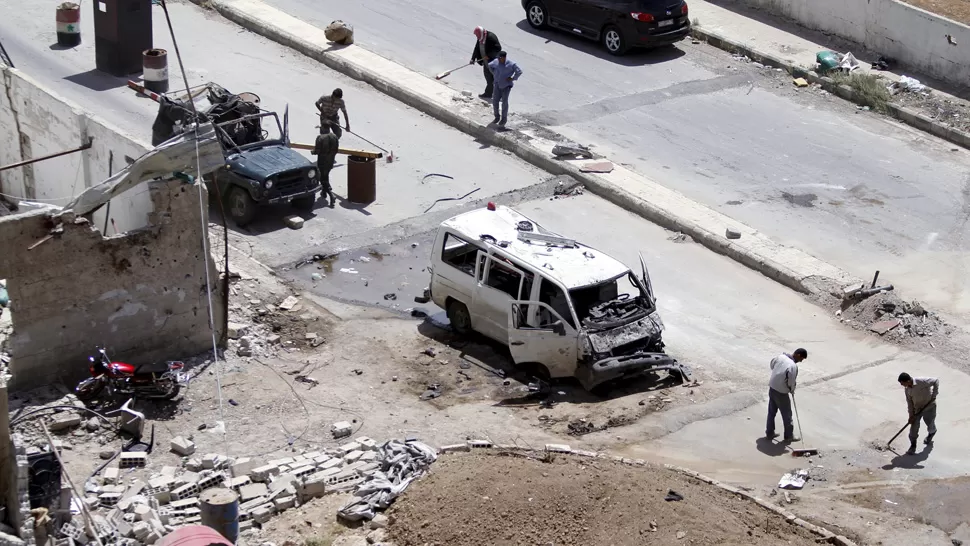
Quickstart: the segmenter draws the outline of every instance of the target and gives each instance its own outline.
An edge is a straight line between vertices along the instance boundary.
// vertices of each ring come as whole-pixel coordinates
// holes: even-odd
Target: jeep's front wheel
[[[257,204],[245,189],[235,185],[230,191],[227,198],[228,204],[229,214],[237,226],[243,227],[252,222],[256,214]]]
[[[298,210],[302,211],[309,212],[313,210],[316,202],[316,195],[314,194],[309,195],[297,198],[292,200],[292,206]]]

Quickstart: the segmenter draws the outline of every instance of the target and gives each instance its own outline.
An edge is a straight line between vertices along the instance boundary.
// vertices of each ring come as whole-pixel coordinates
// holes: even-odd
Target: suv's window
[[[557,313],[569,324],[574,327],[573,322],[565,292],[560,288],[546,279],[542,279],[540,287],[539,301],[548,305]],[[539,318],[539,327],[550,324],[556,320],[540,307]]]
[[[517,298],[520,288],[522,277],[520,273],[512,269],[511,267],[500,262],[496,258],[492,258],[489,262],[489,267],[486,279],[486,285],[506,293],[513,298]]]
[[[445,237],[442,252],[442,261],[446,262],[459,270],[471,276],[475,275],[475,261],[478,249],[476,246],[448,232]]]

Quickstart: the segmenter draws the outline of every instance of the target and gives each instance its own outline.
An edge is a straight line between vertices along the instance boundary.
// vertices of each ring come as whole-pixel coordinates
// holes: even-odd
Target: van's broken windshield
[[[608,281],[586,287],[570,290],[570,295],[578,318],[583,326],[593,331],[616,327],[642,318],[653,311],[653,305],[645,292],[639,279],[634,276],[632,272]]]

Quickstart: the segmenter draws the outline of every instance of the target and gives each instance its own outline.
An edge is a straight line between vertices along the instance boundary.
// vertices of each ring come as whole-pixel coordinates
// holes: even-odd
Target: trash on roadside
[[[583,145],[562,143],[554,145],[551,153],[559,159],[570,157],[574,157],[592,159],[595,157],[588,147]]]
[[[425,401],[433,399],[441,396],[440,385],[436,384],[428,385],[428,389],[422,394],[419,396],[420,400]]]
[[[880,55],[876,61],[872,63],[871,68],[878,70],[891,70],[896,64],[896,60],[892,58]]]
[[[802,489],[809,478],[809,474],[807,469],[801,469],[803,470],[794,471],[787,473],[782,477],[778,484],[778,488],[783,489]]]
[[[397,295],[394,293],[388,293],[384,295],[384,299],[387,300],[395,300],[397,299]]]
[[[840,61],[839,68],[846,72],[850,72],[855,70],[860,67],[860,63],[854,56],[850,51],[844,55]]]
[[[821,74],[835,69],[840,66],[840,60],[837,53],[828,50],[816,52],[816,61],[818,66],[818,70]]]
[[[354,30],[352,26],[340,20],[334,20],[325,29],[324,33],[327,40],[343,45],[350,45],[354,43]]]
[[[675,491],[671,489],[668,492],[664,500],[668,502],[677,501],[683,501],[684,497]]]
[[[896,82],[891,86],[896,89],[909,92],[918,93],[922,92],[927,88],[919,80],[906,76],[901,76],[898,82]]]
[[[424,475],[438,456],[434,449],[420,441],[408,439],[404,441],[391,440],[380,446],[377,450],[381,470],[369,475],[364,481],[357,486],[352,499],[338,511],[338,517],[349,521],[374,520],[378,513],[391,505],[397,497],[401,495],[410,483]]]
[[[803,78],[796,78],[794,79],[793,80],[793,84],[800,88],[808,87],[809,83]]]
[[[614,168],[613,163],[608,161],[603,161],[601,162],[588,163],[580,167],[580,172],[591,173],[610,173]]]

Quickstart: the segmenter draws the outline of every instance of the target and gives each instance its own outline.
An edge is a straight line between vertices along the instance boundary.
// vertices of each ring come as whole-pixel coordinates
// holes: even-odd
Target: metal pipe
[[[46,160],[90,149],[93,144],[93,137],[91,137],[87,143],[77,148],[48,155],[37,158],[31,159],[0,167],[0,171],[6,170],[27,165]]]

